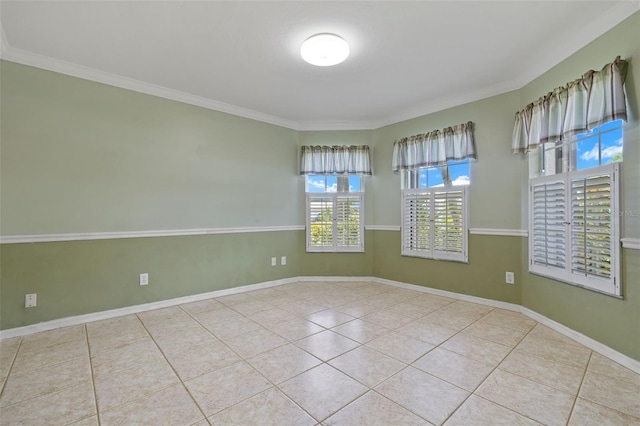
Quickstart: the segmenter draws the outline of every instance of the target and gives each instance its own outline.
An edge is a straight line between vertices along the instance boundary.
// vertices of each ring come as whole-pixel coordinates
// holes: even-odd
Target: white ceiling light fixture
[[[321,66],[331,66],[336,65],[346,60],[349,55],[349,45],[345,40],[335,34],[325,33],[310,36],[301,46],[301,55],[304,60],[312,65]]]

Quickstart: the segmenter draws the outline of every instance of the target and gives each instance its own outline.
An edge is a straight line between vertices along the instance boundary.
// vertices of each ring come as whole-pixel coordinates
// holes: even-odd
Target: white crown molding
[[[528,236],[528,231],[523,229],[502,229],[480,228],[470,228],[469,231],[470,234],[479,235],[507,236],[526,237]]]
[[[193,229],[163,230],[133,231],[125,232],[72,233],[60,234],[18,235],[0,236],[0,244],[11,244],[74,241],[138,238],[183,236],[223,234],[254,233],[261,232],[298,231],[305,230],[305,226],[269,226],[267,227],[217,228]]]
[[[365,230],[380,231],[400,231],[401,227],[400,226],[390,225],[365,225]]]
[[[138,92],[204,108],[296,130],[298,130],[298,123],[293,121],[252,110],[164,87],[125,77],[57,59],[13,48],[6,43],[6,47],[0,56],[2,59],[55,72]]]
[[[622,245],[622,247],[628,249],[633,249],[640,250],[640,238],[623,238],[621,239]]]
[[[73,325],[77,325],[89,322],[158,309],[233,294],[304,281],[321,282],[346,282],[367,281],[421,292],[484,305],[521,313],[550,328],[568,337],[635,372],[640,374],[640,362],[623,354],[572,329],[567,327],[521,305],[457,293],[375,277],[305,276],[300,276],[237,287],[144,304],[42,322],[37,324],[4,330],[0,330],[0,340]]]
[[[561,62],[639,10],[640,1],[629,1],[616,4],[599,17],[598,21],[585,25],[582,32],[574,34],[573,39],[565,39],[563,43],[556,44],[555,48],[547,51],[545,57],[536,61],[535,66],[527,68],[526,72],[513,79],[457,97],[447,97],[431,100],[421,105],[412,107],[393,115],[380,119],[365,121],[346,121],[324,122],[307,121],[299,122],[275,116],[179,91],[128,78],[60,60],[13,48],[9,44],[5,36],[1,31],[2,43],[0,50],[0,58],[13,62],[36,67],[89,80],[209,109],[275,125],[299,131],[360,130],[374,130],[382,127],[515,90],[518,90]]]
[[[375,121],[331,121],[323,122],[306,121],[298,123],[297,131],[329,131],[352,130],[373,130],[382,127],[379,122]]]

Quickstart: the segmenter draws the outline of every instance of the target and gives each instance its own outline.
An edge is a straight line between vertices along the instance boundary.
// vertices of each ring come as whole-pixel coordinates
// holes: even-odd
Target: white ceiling
[[[371,129],[521,87],[640,9],[640,2],[634,1],[234,1],[189,2],[185,1],[1,1],[2,58],[297,129]],[[343,63],[334,67],[314,67],[301,60],[298,49],[305,39],[319,31],[340,34],[351,46],[351,56]]]

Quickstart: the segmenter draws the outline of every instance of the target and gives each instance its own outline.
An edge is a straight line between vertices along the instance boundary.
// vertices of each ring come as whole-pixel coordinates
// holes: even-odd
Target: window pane
[[[349,192],[359,192],[362,190],[361,185],[361,176],[355,175],[350,175],[348,178],[349,188]]]
[[[326,192],[336,192],[337,190],[337,185],[338,187],[337,181],[338,177],[334,175],[330,176],[326,176]]]
[[[428,187],[427,182],[427,170],[425,169],[420,169],[419,174],[419,181],[417,189],[418,188],[426,188]]]
[[[619,128],[620,134],[620,138],[622,134],[622,130],[621,128],[623,123],[622,120],[616,120],[604,124],[599,127],[599,132],[605,132],[609,130]],[[593,130],[596,131],[598,128],[597,128]]]
[[[599,151],[598,136],[594,135],[586,138],[585,135],[578,135],[577,150],[577,170],[581,170],[587,168],[599,166],[600,153]]]
[[[543,144],[544,154],[543,163],[542,167],[544,172],[542,175],[547,176],[554,175],[562,172],[562,146],[553,142]]]
[[[326,185],[326,181],[325,176],[319,175],[307,175],[307,192],[325,192]]]
[[[620,127],[615,130],[601,134],[601,152],[602,164],[607,164],[613,162],[618,162],[623,160],[623,149],[622,128]]]
[[[470,166],[469,162],[448,165],[450,177],[453,186],[462,185],[470,185]]]
[[[439,167],[435,167],[433,168],[429,168],[427,171],[427,179],[428,187],[435,187],[444,186],[443,179],[441,172]]]

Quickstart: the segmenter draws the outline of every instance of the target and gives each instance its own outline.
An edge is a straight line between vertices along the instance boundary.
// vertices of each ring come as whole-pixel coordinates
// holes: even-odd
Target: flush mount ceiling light
[[[335,34],[324,33],[314,35],[307,39],[301,46],[301,55],[304,60],[312,65],[321,66],[330,66],[338,64],[344,61],[349,55],[349,46],[345,40]]]

